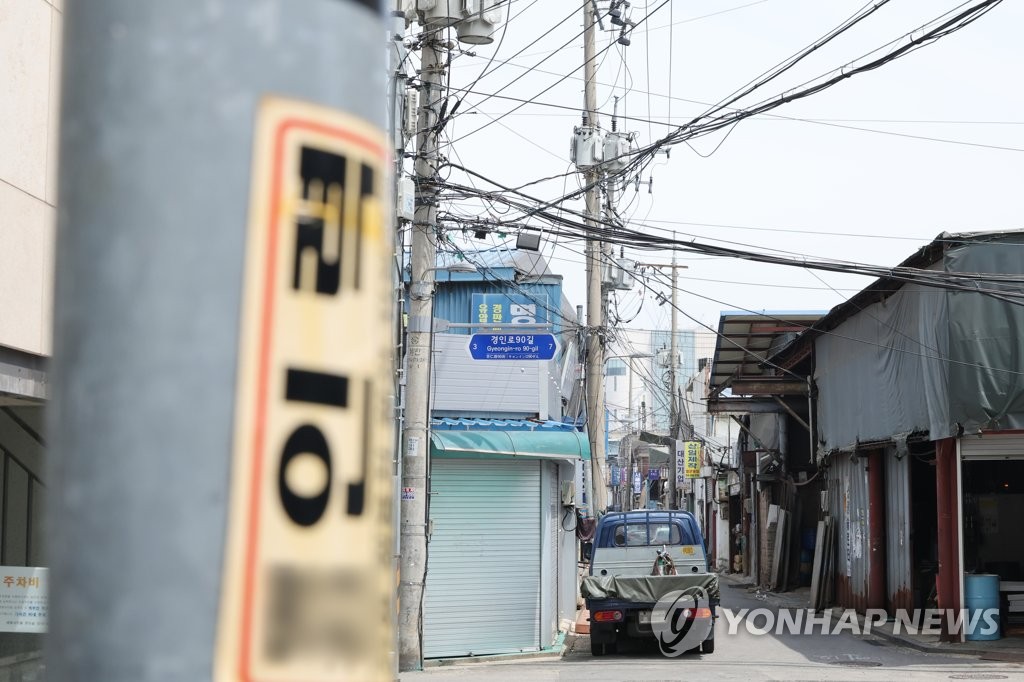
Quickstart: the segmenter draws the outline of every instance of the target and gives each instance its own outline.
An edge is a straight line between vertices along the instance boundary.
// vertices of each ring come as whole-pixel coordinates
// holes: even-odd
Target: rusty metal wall
[[[836,530],[835,553],[835,604],[844,608],[852,608],[862,612],[867,608],[869,557],[869,499],[866,458],[852,459],[850,453],[836,453],[828,458],[828,498],[830,511]]]
[[[886,522],[887,602],[887,608],[892,614],[894,609],[913,609],[911,526],[911,512],[910,455],[905,453],[901,457],[897,456],[895,448],[887,448],[885,452]]]

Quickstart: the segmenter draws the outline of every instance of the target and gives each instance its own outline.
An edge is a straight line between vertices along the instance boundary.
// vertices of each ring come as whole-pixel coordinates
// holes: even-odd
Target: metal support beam
[[[764,414],[777,413],[782,410],[773,402],[763,398],[719,398],[707,400],[708,412],[712,414]]]
[[[810,432],[810,428],[809,424],[778,396],[772,396],[775,402],[779,405],[799,424],[806,430]]]
[[[767,396],[780,395],[805,395],[808,389],[805,381],[789,380],[775,380],[763,378],[755,380],[734,380],[731,384],[732,393],[739,395],[763,395]]]

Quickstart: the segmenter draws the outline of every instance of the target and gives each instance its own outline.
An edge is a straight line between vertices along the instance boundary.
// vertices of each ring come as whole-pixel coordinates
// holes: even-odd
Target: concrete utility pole
[[[586,244],[587,286],[587,355],[586,378],[588,433],[590,443],[593,497],[590,501],[592,514],[602,513],[607,507],[603,470],[606,455],[605,451],[604,416],[605,412],[603,327],[604,303],[602,280],[602,268],[604,261],[603,243],[590,237]],[[588,124],[596,129],[599,125],[596,89],[596,33],[592,3],[583,3],[584,25],[585,92],[584,105]],[[595,165],[584,174],[585,182],[590,188],[586,194],[586,222],[590,230],[597,230],[601,214],[599,181],[600,169]]]
[[[669,436],[674,439],[680,439],[680,426],[679,422],[680,406],[677,400],[678,384],[676,359],[678,354],[677,332],[678,318],[677,289],[677,269],[687,269],[688,266],[677,265],[675,251],[673,251],[671,265],[647,263],[637,264],[641,266],[671,269],[670,285],[671,289],[670,299],[671,311],[669,353]],[[670,504],[675,504],[677,494],[674,469],[669,478]]]
[[[389,177],[385,128],[385,26],[379,4],[370,0],[176,1],[95,0],[67,3],[64,21],[60,180],[54,328],[54,398],[49,408],[48,561],[51,583],[46,665],[48,679],[130,682],[285,680],[391,679],[388,650],[393,648],[391,546],[390,332],[393,303],[387,258],[392,246],[386,201]]]
[[[429,392],[431,365],[434,274],[436,265],[437,187],[435,183],[438,162],[439,108],[442,101],[447,55],[445,44],[437,37],[425,43],[422,49],[420,77],[421,87],[416,161],[417,191],[415,216],[411,234],[411,276],[407,341],[405,430],[402,449],[401,562],[399,597],[399,665],[403,672],[422,668],[422,609],[427,550],[427,514],[429,479]]]

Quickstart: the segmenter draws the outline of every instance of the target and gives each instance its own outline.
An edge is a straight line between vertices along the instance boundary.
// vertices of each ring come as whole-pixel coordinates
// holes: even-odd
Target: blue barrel
[[[816,547],[816,529],[804,529],[802,533],[802,544],[801,546],[803,550],[807,550],[813,553]]]
[[[1000,639],[1000,611],[999,576],[994,574],[967,574],[965,578],[965,606],[968,613],[964,623],[964,631],[967,640],[975,641]]]

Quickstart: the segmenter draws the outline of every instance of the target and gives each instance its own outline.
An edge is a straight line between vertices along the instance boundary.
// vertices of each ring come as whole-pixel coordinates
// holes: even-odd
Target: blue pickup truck
[[[696,520],[690,512],[670,510],[610,513],[600,518],[595,533],[590,558],[590,572],[580,586],[590,614],[591,652],[596,656],[615,652],[619,641],[628,638],[657,638],[664,652],[671,656],[682,652],[671,647],[686,645],[687,651],[714,652],[714,626],[719,600],[717,575],[709,572],[706,546]],[[689,604],[673,613],[673,604]],[[683,638],[692,627],[692,634]]]

